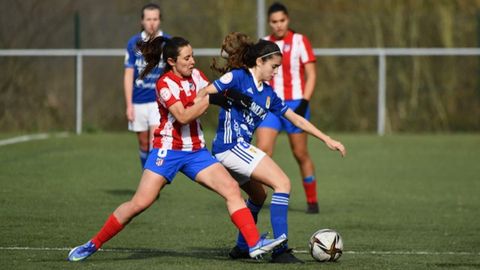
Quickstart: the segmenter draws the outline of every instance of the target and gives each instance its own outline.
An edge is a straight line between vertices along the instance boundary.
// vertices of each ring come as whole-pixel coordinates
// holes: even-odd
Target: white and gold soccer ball
[[[343,251],[343,241],[339,233],[331,229],[321,229],[312,235],[309,241],[309,248],[311,256],[316,260],[320,262],[334,261],[338,260],[341,256]]]

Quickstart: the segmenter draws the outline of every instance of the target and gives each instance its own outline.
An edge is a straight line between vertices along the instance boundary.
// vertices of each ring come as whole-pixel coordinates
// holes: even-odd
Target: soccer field
[[[122,202],[129,199],[135,190],[141,173],[138,159],[136,137],[129,133],[102,133],[77,136],[59,137],[0,146],[0,269],[321,269],[480,269],[480,135],[398,135],[382,137],[371,135],[338,134],[334,136],[346,145],[348,152],[347,157],[342,159],[338,153],[330,151],[321,143],[310,137],[309,148],[316,165],[319,184],[320,215],[305,215],[305,200],[298,174],[298,168],[292,156],[285,136],[280,137],[274,157],[291,178],[293,183],[289,215],[289,244],[307,264],[301,265],[274,265],[265,260],[230,261],[227,257],[228,250],[234,245],[236,232],[221,198],[179,174],[171,185],[166,187],[155,204],[135,219],[117,236],[103,246],[104,250],[79,263],[66,262],[68,249],[85,242],[97,232],[110,213]],[[322,264],[315,262],[307,252],[307,243],[311,234],[321,228],[335,229],[343,236],[345,252],[338,262]],[[270,231],[268,203],[259,215],[259,229],[263,232]]]

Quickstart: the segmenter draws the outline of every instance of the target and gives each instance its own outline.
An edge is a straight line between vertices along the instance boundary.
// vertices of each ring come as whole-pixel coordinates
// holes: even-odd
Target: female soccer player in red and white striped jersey
[[[264,38],[274,42],[281,48],[283,56],[282,64],[276,76],[270,81],[270,85],[274,88],[278,96],[284,100],[287,106],[306,119],[310,121],[310,114],[309,101],[312,96],[314,90],[316,77],[315,62],[316,60],[309,41],[306,36],[292,31],[289,27],[289,18],[287,8],[283,5],[279,3],[273,3],[268,10],[268,20],[272,34]],[[272,156],[277,136],[283,130],[287,132],[291,148],[296,160],[299,165],[303,181],[303,185],[307,199],[307,213],[319,213],[316,186],[316,182],[314,165],[308,152],[307,143],[307,134],[292,124],[286,119],[269,114],[256,131],[257,146],[271,156]]]
[[[180,171],[194,181],[214,191],[224,198],[232,221],[248,242],[250,257],[256,257],[271,250],[286,241],[286,234],[272,240],[261,238],[256,227],[253,217],[242,198],[238,184],[227,171],[209,152],[205,147],[205,142],[202,129],[198,117],[203,114],[209,105],[208,96],[197,97],[197,92],[202,88],[207,86],[208,82],[200,71],[194,68],[193,50],[188,41],[179,37],[175,37],[169,40],[159,36],[150,41],[141,44],[140,48],[147,64],[142,76],[147,74],[159,63],[161,54],[167,63],[164,75],[157,81],[157,99],[161,117],[160,124],[154,134],[155,138],[153,148],[148,157],[143,174],[136,192],[131,200],[120,205],[110,216],[99,232],[88,242],[71,250],[68,256],[69,261],[81,261],[94,253],[107,241],[113,237],[119,232],[136,216],[153,204],[162,188],[173,181],[176,173]]]

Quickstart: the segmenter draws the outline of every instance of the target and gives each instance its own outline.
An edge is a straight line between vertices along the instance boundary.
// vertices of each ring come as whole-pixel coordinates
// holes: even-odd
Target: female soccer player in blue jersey
[[[266,198],[266,193],[262,184],[269,186],[274,190],[270,207],[271,215],[271,221],[275,238],[284,234],[288,235],[287,217],[290,189],[290,180],[280,167],[267,155],[261,150],[250,144],[254,131],[269,111],[279,117],[283,116],[299,128],[323,141],[332,150],[338,150],[343,157],[346,153],[345,147],[339,142],[331,138],[319,130],[307,120],[287,107],[266,82],[272,79],[282,62],[282,54],[279,48],[274,42],[263,40],[253,44],[247,40],[243,34],[233,33],[225,38],[222,52],[228,53],[228,63],[226,69],[219,69],[227,72],[198,95],[202,95],[206,92],[211,94],[224,93],[228,98],[235,92],[234,99],[237,104],[243,102],[244,106],[233,106],[227,109],[222,108],[219,113],[219,122],[212,149],[215,156],[229,171],[249,196],[247,204],[255,219]],[[277,248],[272,256],[272,262],[281,263],[299,263],[303,262],[295,257],[285,243],[281,248]],[[229,254],[232,259],[248,257],[248,250],[243,239],[240,235],[237,244]]]
[[[158,36],[171,37],[160,29],[161,21],[161,11],[159,6],[152,3],[144,5],[141,11],[141,23],[143,31],[130,38],[127,45],[124,64],[124,92],[126,108],[125,112],[128,123],[128,130],[132,131],[136,133],[139,146],[139,154],[142,170],[146,162],[153,138],[153,133],[158,124],[160,116],[156,100],[155,83],[163,72],[164,66],[163,60],[147,75],[143,78],[139,78],[142,71],[145,67],[146,63],[143,56],[137,48],[137,42],[147,40],[151,36]]]
[[[153,148],[147,160],[143,174],[136,192],[131,200],[120,205],[110,216],[99,232],[86,244],[73,248],[68,255],[68,261],[82,261],[98,250],[101,246],[124,228],[134,217],[142,212],[152,204],[163,187],[172,182],[177,172],[180,171],[194,181],[214,191],[224,198],[232,221],[245,238],[248,244],[250,257],[256,257],[271,250],[276,246],[286,241],[286,235],[282,235],[273,240],[260,237],[252,215],[241,196],[239,185],[208,151],[205,147],[205,142],[202,129],[198,117],[204,113],[209,104],[207,96],[197,96],[197,91],[209,84],[202,72],[194,68],[193,50],[188,41],[182,38],[176,37],[169,40],[162,37],[156,37],[151,41],[142,45],[141,50],[147,63],[143,76],[149,72],[159,63],[161,55],[166,59],[167,66],[163,75],[157,82],[157,100],[161,116],[159,125],[154,134],[155,138]]]

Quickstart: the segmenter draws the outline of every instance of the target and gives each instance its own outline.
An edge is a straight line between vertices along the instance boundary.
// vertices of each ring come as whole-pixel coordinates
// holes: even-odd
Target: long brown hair
[[[264,62],[275,55],[283,56],[279,48],[276,43],[265,40],[260,40],[256,43],[251,42],[250,38],[245,34],[238,32],[232,32],[224,38],[221,51],[222,56],[226,59],[227,63],[223,66],[219,66],[214,57],[211,67],[212,70],[219,72],[223,74],[235,68],[253,68],[256,64],[256,60],[259,56]]]
[[[212,59],[212,63],[210,67],[213,70],[223,74],[235,68],[240,68],[245,67],[243,63],[243,55],[245,51],[248,46],[253,45],[253,43],[247,35],[243,33],[237,32],[232,32],[225,37],[222,44],[221,49],[221,56],[227,61],[222,67],[218,64],[215,58]]]

